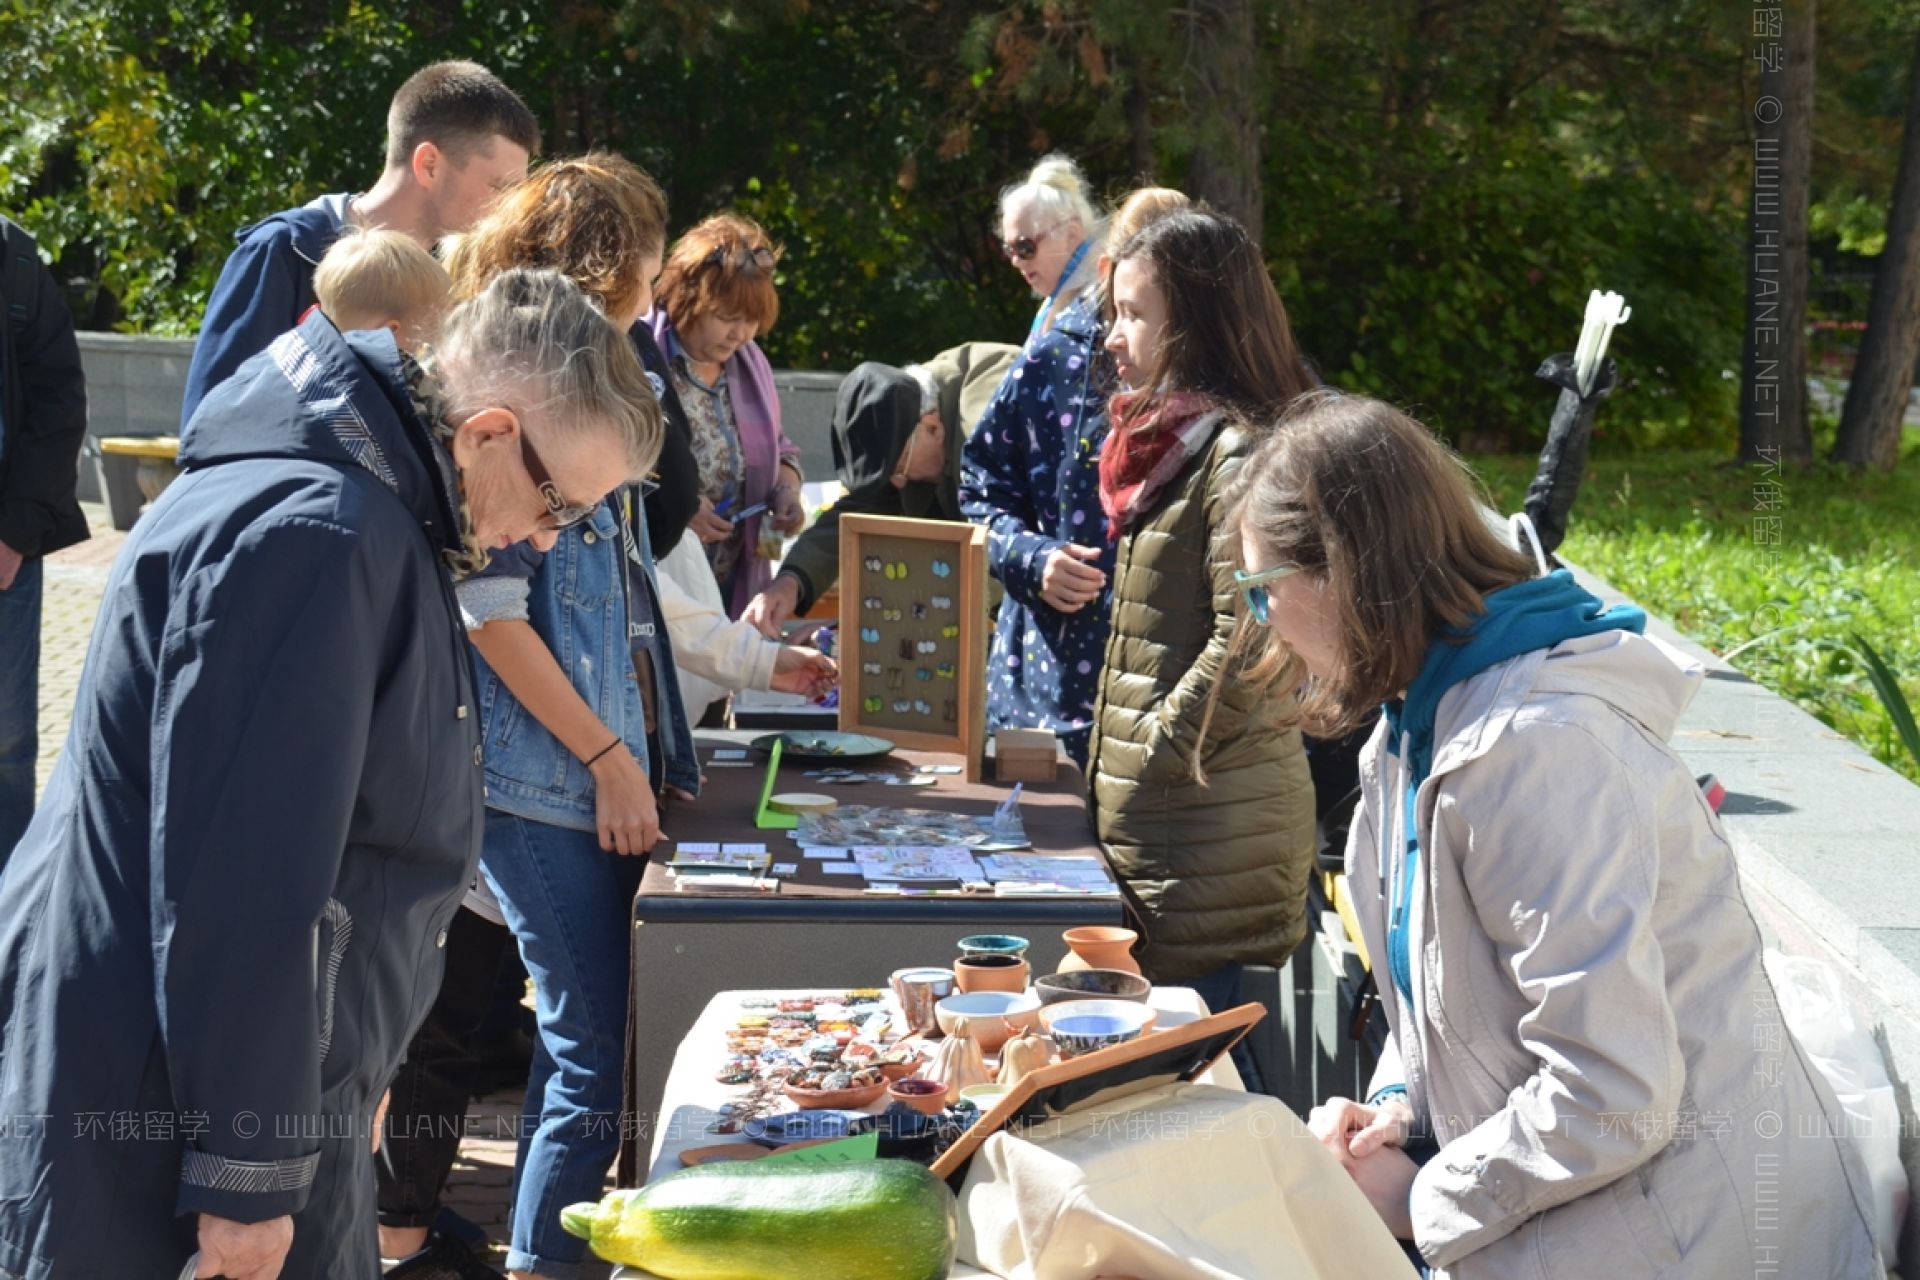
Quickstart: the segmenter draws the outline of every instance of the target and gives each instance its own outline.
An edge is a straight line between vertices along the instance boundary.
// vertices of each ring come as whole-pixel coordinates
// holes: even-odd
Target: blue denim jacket
[[[663,783],[697,794],[700,776],[674,670],[671,643],[660,616],[652,557],[644,520],[627,521],[609,499],[586,522],[562,533],[553,549],[544,555],[523,543],[496,554],[488,569],[471,581],[476,587],[490,580],[521,579],[527,583],[525,615],[597,717],[624,740],[659,789]],[[529,819],[576,830],[595,830],[594,781],[585,766],[527,711],[476,651],[475,655],[489,807]],[[656,727],[663,760],[649,760],[642,698],[632,652],[644,645],[651,654],[655,680]],[[624,550],[630,543],[638,550],[642,566],[630,566]],[[493,618],[470,618],[470,626]]]

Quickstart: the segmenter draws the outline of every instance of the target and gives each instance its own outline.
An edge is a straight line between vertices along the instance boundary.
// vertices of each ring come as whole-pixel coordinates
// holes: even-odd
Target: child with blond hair
[[[451,297],[452,282],[445,268],[412,238],[398,231],[354,228],[344,233],[320,260],[313,280],[318,307],[341,332],[387,328],[401,349],[413,353],[432,340]]]

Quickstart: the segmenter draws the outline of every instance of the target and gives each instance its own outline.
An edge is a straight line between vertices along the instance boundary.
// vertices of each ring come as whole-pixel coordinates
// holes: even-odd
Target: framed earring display
[[[985,663],[987,650],[986,535],[984,528],[966,523],[851,514],[840,521],[840,729],[881,735],[908,749],[958,753],[964,758],[966,781],[980,782],[985,726]]]

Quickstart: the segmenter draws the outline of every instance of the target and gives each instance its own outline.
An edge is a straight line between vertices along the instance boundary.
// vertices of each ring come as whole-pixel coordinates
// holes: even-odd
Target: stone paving
[[[91,634],[113,562],[127,536],[112,529],[104,506],[84,503],[93,535],[89,541],[49,557],[45,565],[39,710],[39,785],[44,788],[63,745]],[[494,1243],[494,1264],[503,1266],[515,1141],[521,1101],[518,1090],[493,1094],[472,1104],[466,1138],[443,1195],[446,1205],[487,1230]],[[589,1271],[589,1276],[605,1276],[605,1271]]]

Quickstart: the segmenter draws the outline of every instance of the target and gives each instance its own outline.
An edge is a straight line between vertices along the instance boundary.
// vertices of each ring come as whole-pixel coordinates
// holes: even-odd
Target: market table
[[[629,1108],[650,1128],[652,1100],[662,1097],[675,1052],[715,992],[760,987],[771,981],[823,989],[869,986],[902,966],[952,963],[959,937],[1000,931],[1027,937],[1034,973],[1051,973],[1066,952],[1060,934],[1072,926],[1124,924],[1120,897],[997,897],[992,894],[880,895],[868,892],[863,881],[831,880],[820,872],[820,861],[802,858],[785,831],[756,829],[754,818],[765,780],[765,758],[749,751],[749,767],[715,766],[712,752],[744,747],[760,734],[740,731],[699,734],[697,745],[706,780],[697,803],[672,807],[662,816],[663,838],[634,901],[632,1033],[627,1089]],[[933,787],[898,787],[875,783],[836,787],[806,776],[820,761],[785,760],[774,790],[829,793],[842,803],[990,816],[1012,789],[1004,783],[967,784],[960,775],[941,776]],[[1052,782],[1024,784],[1019,809],[1034,854],[1098,855],[1079,772],[1066,763]],[[778,861],[795,863],[799,872],[766,891],[717,888],[693,877],[676,878],[663,865],[680,843],[763,842]],[[917,765],[956,765],[960,757],[898,749],[884,759],[841,762],[864,772],[912,773]],[[635,1171],[623,1160],[623,1177]]]
[[[726,1056],[724,1030],[735,1024],[743,998],[762,996],[775,999],[814,994],[813,988],[788,990],[728,991],[713,995],[677,1048],[657,1113],[662,1120],[652,1133],[648,1182],[679,1169],[681,1152],[698,1147],[750,1142],[744,1135],[718,1135],[711,1132],[724,1103],[745,1093],[742,1087],[718,1084],[713,1075]],[[1209,1012],[1200,997],[1189,988],[1155,987],[1148,1001],[1158,1012],[1156,1026],[1169,1027],[1193,1021]],[[1236,1090],[1243,1086],[1230,1057],[1225,1055],[1196,1081]],[[982,1277],[990,1274],[956,1261],[950,1277]],[[615,1280],[644,1280],[649,1274],[629,1267],[615,1271]],[[868,1109],[874,1112],[884,1111],[884,1100]],[[892,994],[887,992],[886,1002],[897,1010]]]

